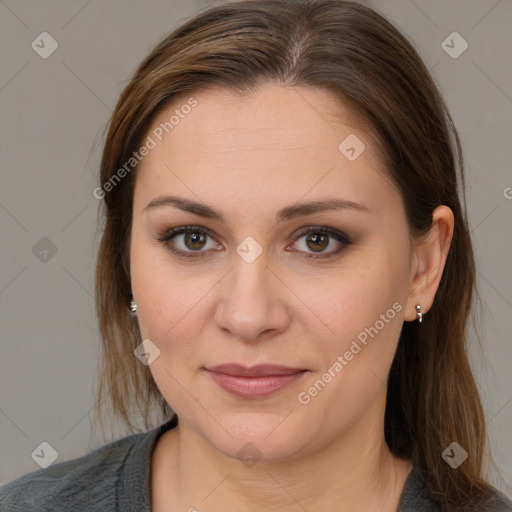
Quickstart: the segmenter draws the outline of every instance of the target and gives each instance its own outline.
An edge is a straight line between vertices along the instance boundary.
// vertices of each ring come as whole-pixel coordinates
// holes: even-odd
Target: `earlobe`
[[[422,316],[426,314],[432,306],[444,269],[453,236],[454,226],[454,216],[452,210],[444,205],[440,205],[433,211],[431,229],[427,235],[415,245],[413,257],[415,261],[415,271],[411,281],[404,320],[409,321],[414,321],[419,319],[416,305],[420,304]]]

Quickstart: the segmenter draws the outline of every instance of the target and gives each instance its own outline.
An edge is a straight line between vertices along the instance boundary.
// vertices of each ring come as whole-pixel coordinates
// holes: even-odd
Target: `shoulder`
[[[441,509],[432,497],[422,478],[420,469],[415,465],[408,476],[403,490],[398,509],[398,512],[441,512]]]
[[[441,508],[430,493],[421,476],[421,472],[419,468],[415,466],[410,473],[408,477],[404,488],[399,506],[398,512],[441,512]],[[506,496],[495,488],[492,488],[492,496],[487,502],[480,504],[477,508],[478,512],[512,512],[512,501]]]
[[[493,493],[492,500],[483,510],[483,512],[512,512],[512,500],[505,495],[501,492],[496,489],[493,489]]]
[[[46,468],[35,470],[0,486],[0,512],[13,512],[44,511],[61,512],[70,510],[107,511],[120,510],[119,496],[123,494],[123,502],[127,495],[126,490],[132,489],[132,498],[144,502],[145,498],[143,484],[149,485],[149,474],[152,449],[158,437],[167,427],[167,423],[148,432],[132,434],[98,448],[83,456],[54,464]],[[142,485],[133,486],[138,479]],[[141,494],[135,496],[136,491]]]
[[[126,458],[130,451],[140,438],[142,434],[136,434],[108,444],[80,457],[63,462],[55,463],[47,468],[39,469],[26,474],[0,487],[0,510],[14,512],[32,510],[62,510],[74,508],[78,510],[86,508],[82,500],[86,500],[90,503],[95,501],[102,510],[114,510],[115,485],[116,475],[120,466]]]

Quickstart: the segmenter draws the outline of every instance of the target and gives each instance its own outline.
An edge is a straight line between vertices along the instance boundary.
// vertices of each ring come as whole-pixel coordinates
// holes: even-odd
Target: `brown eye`
[[[186,233],[184,239],[184,243],[186,247],[192,250],[196,250],[201,249],[204,247],[206,240],[206,235],[201,232],[192,232],[190,233]]]
[[[328,236],[316,233],[311,233],[306,238],[306,243],[312,250],[316,252],[320,252],[324,250],[328,246],[329,242],[329,238]]]
[[[190,258],[201,259],[209,257],[211,250],[217,251],[222,250],[222,246],[216,243],[208,231],[200,227],[192,226],[185,226],[171,229],[157,238],[169,251],[182,259]],[[303,257],[310,259],[326,259],[335,256],[347,246],[352,243],[344,233],[328,227],[310,227],[298,235],[293,245],[299,245],[298,253],[303,253]],[[326,249],[337,245],[338,247],[327,251]]]
[[[219,244],[215,243],[210,234],[203,228],[192,226],[182,226],[184,227],[174,228],[167,231],[157,238],[157,241],[161,242],[170,252],[178,256],[182,259],[191,258],[199,259],[208,257],[208,249],[219,250]]]
[[[328,227],[311,227],[299,233],[296,242],[292,245],[297,245],[300,253],[304,253],[304,257],[311,259],[326,259],[335,256],[347,246],[352,243],[347,236],[343,233]],[[325,250],[329,247],[339,245],[338,249]]]

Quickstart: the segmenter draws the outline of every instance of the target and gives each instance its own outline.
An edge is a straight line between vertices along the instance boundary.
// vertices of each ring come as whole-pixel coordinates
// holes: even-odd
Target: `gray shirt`
[[[53,464],[47,468],[35,470],[9,482],[0,487],[0,512],[77,512],[81,511],[96,512],[150,512],[150,474],[152,453],[158,439],[165,431],[176,426],[177,418],[175,414],[169,421],[145,433],[133,434],[105,445],[81,457]],[[441,511],[431,498],[425,486],[421,480],[419,470],[415,467],[408,476],[397,512],[436,512]],[[512,502],[502,494],[496,491],[497,500],[494,508],[481,508],[479,512],[492,511],[512,511]]]

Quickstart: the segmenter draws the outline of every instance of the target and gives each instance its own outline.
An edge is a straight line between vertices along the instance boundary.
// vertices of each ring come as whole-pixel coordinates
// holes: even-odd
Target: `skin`
[[[353,114],[332,96],[321,89],[284,87],[270,82],[245,95],[216,88],[181,97],[157,116],[148,134],[192,96],[199,102],[144,158],[137,169],[130,250],[132,288],[142,335],[157,346],[161,353],[149,367],[158,388],[179,417],[179,425],[162,436],[153,452],[151,486],[153,511],[239,511],[280,510],[395,511],[412,462],[393,457],[385,443],[383,427],[387,377],[404,321],[416,321],[416,303],[427,316],[439,285],[453,233],[453,213],[444,205],[435,209],[433,227],[423,244],[411,239],[400,194],[385,173],[375,140]],[[299,380],[269,397],[254,399],[235,397],[218,386],[203,367],[232,362],[250,366],[266,362],[310,370]],[[374,325],[396,302],[402,307],[307,405],[298,402],[298,394],[309,389],[365,329]],[[276,223],[276,211],[296,203],[320,200],[328,197],[348,200],[365,205],[371,213],[348,209],[323,211]],[[169,205],[144,209],[155,198],[170,194],[208,205],[223,213],[225,222],[200,216]],[[178,235],[166,245],[156,240],[167,229],[188,225],[201,226],[212,233],[201,245]],[[309,226],[329,227],[346,234],[352,243],[346,246],[330,236],[319,249],[298,230]],[[337,147],[350,134],[355,134],[367,147],[355,161],[349,161]],[[264,251],[250,264],[235,251],[247,236],[253,237]],[[256,463],[248,468],[236,454],[250,441],[258,450]],[[169,251],[169,246],[196,254],[200,252],[205,258],[183,260]],[[305,256],[333,253],[342,250],[330,258],[309,261]]]

